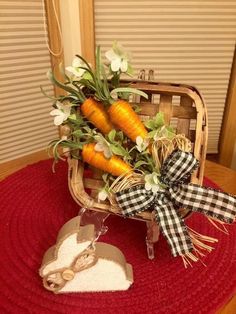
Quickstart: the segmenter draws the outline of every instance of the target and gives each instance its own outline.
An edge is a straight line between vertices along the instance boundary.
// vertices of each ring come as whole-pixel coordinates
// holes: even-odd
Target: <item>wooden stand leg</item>
[[[147,252],[148,258],[152,260],[155,257],[154,252],[154,243],[156,243],[158,241],[159,237],[159,227],[156,222],[152,221],[150,221],[146,223],[147,227],[147,233],[146,240]]]

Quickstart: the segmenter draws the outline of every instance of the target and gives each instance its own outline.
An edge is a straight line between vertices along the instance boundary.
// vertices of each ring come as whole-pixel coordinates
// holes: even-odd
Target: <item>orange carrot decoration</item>
[[[136,94],[142,96],[140,97],[148,98],[147,94],[134,88],[126,87],[119,87],[119,79],[121,72],[128,72],[128,67],[125,55],[120,59],[120,49],[115,47],[113,52],[117,57],[117,62],[120,63],[119,69],[115,69],[111,63],[111,71],[113,75],[110,82],[108,82],[104,66],[101,62],[100,48],[98,46],[96,56],[96,68],[94,71],[86,60],[81,56],[77,55],[77,58],[72,65],[72,67],[66,67],[71,72],[80,79],[78,80],[69,79],[65,84],[60,82],[54,77],[53,73],[49,73],[49,78],[54,84],[67,91],[69,94],[63,97],[69,99],[72,103],[81,104],[80,108],[82,115],[104,134],[108,134],[113,128],[113,124],[122,131],[134,142],[138,136],[146,138],[148,133],[144,125],[129,103],[125,100],[129,94]],[[116,97],[112,97],[115,92]],[[95,99],[90,96],[94,95]]]
[[[118,127],[120,129],[134,142],[135,142],[137,137],[140,136],[144,139],[147,135],[148,133],[144,125],[137,114],[135,112],[127,101],[123,100],[117,100],[112,104],[108,110],[108,113],[110,117],[112,123]]]
[[[119,176],[127,172],[133,171],[132,170],[132,169],[129,164],[128,164],[118,157],[114,155],[109,159],[105,158],[104,154],[101,152],[96,152],[95,149],[95,143],[84,144],[82,151],[82,155],[83,161],[88,163],[88,164],[106,172],[107,172],[115,176]]]
[[[108,134],[113,128],[113,126],[109,119],[109,117],[102,103],[101,102],[97,102],[96,100],[92,98],[87,98],[83,103],[80,108],[83,115],[96,127],[104,134]]]
[[[104,54],[108,60],[110,74],[112,74],[108,98],[106,92],[108,88],[106,86],[106,80],[104,80],[103,86],[104,86],[103,90],[101,89],[97,96],[102,96],[100,101],[105,101],[109,106],[108,112],[112,123],[120,129],[134,142],[139,135],[143,139],[147,137],[148,133],[144,125],[129,103],[126,100],[129,94],[136,94],[148,99],[148,95],[142,91],[128,86],[120,87],[120,76],[125,73],[132,76],[133,70],[130,64],[130,58],[129,54],[124,51],[122,46],[115,41],[112,46],[113,47]],[[99,64],[99,68],[101,68],[100,62],[100,48],[98,48],[96,56],[96,65]],[[117,94],[114,100],[113,96],[115,92]]]
[[[101,62],[100,47],[98,47],[96,53],[96,68],[94,72],[87,62],[81,56],[77,56],[87,65],[87,71],[90,75],[90,81],[82,80],[82,83],[88,88],[92,88],[95,92],[96,98],[102,102],[98,104],[94,99],[90,98],[81,105],[81,111],[86,118],[90,121],[100,130],[105,134],[109,133],[113,127],[112,128],[112,123],[121,130],[134,142],[138,136],[145,138],[148,133],[140,119],[127,101],[123,100],[115,101],[112,95],[115,92],[120,99],[124,94],[135,93],[145,98],[149,97],[145,93],[134,88],[126,87],[119,87],[119,78],[121,73],[118,70],[114,75],[118,80],[111,79],[111,83],[108,83],[104,67]],[[104,110],[103,104],[108,108],[109,108],[107,112]],[[120,49],[115,48],[116,52],[120,52]],[[124,72],[128,72],[128,67]],[[113,71],[112,66],[111,67],[111,71]],[[119,55],[117,61],[120,58]],[[103,80],[100,80],[102,76]],[[115,85],[113,83],[117,81]],[[117,87],[115,88],[111,89],[113,87]]]

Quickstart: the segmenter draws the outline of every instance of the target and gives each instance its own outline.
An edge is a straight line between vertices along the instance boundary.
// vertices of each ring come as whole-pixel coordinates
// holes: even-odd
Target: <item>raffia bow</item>
[[[59,291],[65,286],[67,282],[73,280],[76,274],[77,273],[81,271],[91,267],[96,264],[97,260],[97,257],[95,253],[95,249],[94,247],[90,247],[90,248],[84,251],[77,256],[69,267],[65,267],[57,270],[49,272],[48,274],[43,277],[43,284],[46,289],[55,292],[55,293]]]
[[[193,231],[192,233],[186,226],[184,220],[180,215],[179,208],[185,208],[191,211],[199,212],[219,221],[227,223],[233,223],[236,215],[236,198],[226,193],[214,189],[202,187],[195,184],[187,184],[188,179],[193,171],[198,168],[199,164],[195,157],[191,153],[178,150],[176,150],[166,159],[161,168],[160,179],[166,188],[155,193],[146,190],[144,186],[140,185],[120,191],[115,194],[116,200],[119,206],[122,210],[122,214],[126,216],[132,216],[140,212],[153,207],[155,212],[155,218],[159,225],[161,231],[166,238],[171,248],[172,254],[176,256],[180,255],[185,263],[189,258],[194,261],[197,261],[199,256],[204,255],[196,248],[198,247],[209,250],[213,249],[200,241],[215,242],[218,240],[212,238],[200,235]],[[191,252],[195,251],[196,255]]]

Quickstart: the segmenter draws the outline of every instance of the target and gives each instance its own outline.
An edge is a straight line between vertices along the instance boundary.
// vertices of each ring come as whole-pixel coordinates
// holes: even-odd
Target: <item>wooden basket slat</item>
[[[131,83],[129,86],[140,89],[148,93],[148,101],[139,96],[134,97],[134,104],[139,105],[141,110],[140,115],[143,119],[154,116],[159,111],[164,112],[165,119],[168,124],[173,119],[177,120],[177,133],[184,133],[192,142],[194,156],[200,161],[200,166],[198,170],[194,172],[191,178],[191,182],[201,184],[203,179],[203,175],[206,151],[207,131],[207,116],[204,101],[197,89],[191,86],[176,84],[152,82],[139,80]],[[120,216],[119,207],[111,206],[108,202],[100,203],[92,196],[97,195],[98,191],[105,184],[99,179],[100,173],[96,171],[92,178],[83,178],[83,165],[72,159],[68,159],[69,165],[69,174],[68,178],[70,191],[75,201],[81,205],[99,211],[111,212]],[[149,212],[143,212],[131,218],[135,219],[149,221],[154,219],[153,213]],[[191,120],[196,121],[196,130],[190,129],[191,124]],[[85,189],[90,189],[93,195],[88,195]]]
[[[183,119],[183,118],[178,119],[177,128],[177,133],[182,133],[186,135],[186,137],[189,137],[190,125],[190,118],[188,117],[187,119]],[[180,108],[192,108],[193,103],[191,99],[191,98],[185,96],[181,96],[180,101]]]
[[[165,123],[169,125],[171,117],[172,117],[172,107],[173,109],[172,102],[172,95],[166,95],[162,94],[160,97],[159,111],[163,112],[165,121]]]
[[[137,104],[140,108],[140,114],[146,116],[152,116],[156,115],[156,114],[159,110],[159,104],[155,104],[147,102],[145,103],[146,102],[143,102],[139,103],[135,103],[136,106]]]
[[[172,117],[174,117],[180,119],[196,119],[197,115],[197,112],[195,107],[187,107],[175,105],[173,105],[172,108]],[[156,115],[157,112],[161,111],[159,103],[147,103],[143,102],[141,103],[134,103],[134,105],[139,105],[140,107],[140,114],[146,116],[152,116]]]
[[[102,188],[104,184],[102,180],[101,182],[101,179],[85,178],[84,179],[84,184],[85,188],[92,189],[100,189]]]
[[[197,115],[197,112],[195,107],[176,106],[175,106],[174,105],[172,110],[173,114],[173,117],[175,117],[179,119],[196,119]]]

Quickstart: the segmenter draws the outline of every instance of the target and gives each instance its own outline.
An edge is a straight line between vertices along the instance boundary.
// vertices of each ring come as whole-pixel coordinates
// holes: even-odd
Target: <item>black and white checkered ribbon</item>
[[[207,188],[194,184],[187,184],[188,179],[193,171],[198,168],[199,164],[195,157],[190,153],[177,150],[170,155],[161,168],[161,180],[166,186],[165,190],[155,193],[151,191],[147,191],[143,185],[136,186],[116,193],[116,199],[119,205],[122,210],[122,214],[126,216],[133,216],[142,211],[152,208],[155,210],[155,217],[163,234],[166,238],[171,248],[173,256],[181,255],[185,255],[193,250],[193,245],[183,219],[178,210],[180,208],[185,208],[189,210],[199,212],[227,223],[232,223],[236,215],[236,197],[232,196],[228,194],[211,188]]]

